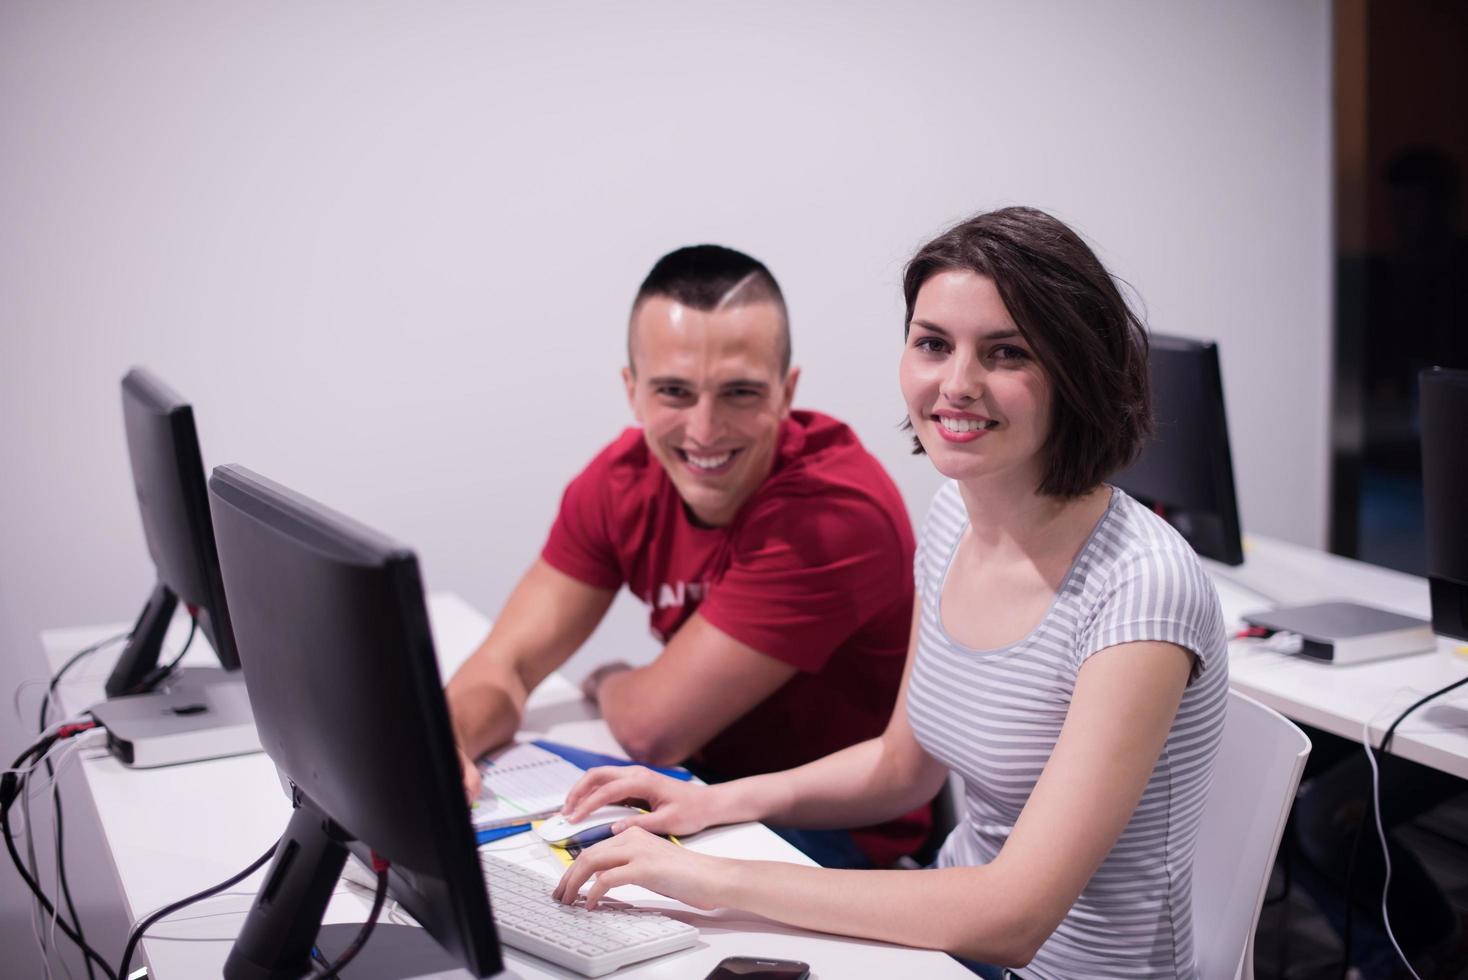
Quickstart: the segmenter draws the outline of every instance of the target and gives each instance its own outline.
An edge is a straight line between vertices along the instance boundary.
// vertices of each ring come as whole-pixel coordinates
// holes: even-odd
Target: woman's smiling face
[[[1032,349],[1011,318],[992,279],[966,270],[945,270],[925,280],[916,297],[900,366],[900,384],[916,436],[940,473],[961,482],[1007,472],[1027,474],[1037,487],[1044,469],[1043,449],[1050,430],[1051,386]]]

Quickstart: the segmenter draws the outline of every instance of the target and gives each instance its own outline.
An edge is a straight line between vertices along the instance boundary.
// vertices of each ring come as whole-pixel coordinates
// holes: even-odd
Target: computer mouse
[[[555,846],[573,845],[582,847],[612,836],[611,826],[619,820],[645,812],[636,808],[622,805],[610,805],[599,808],[578,821],[568,821],[560,814],[548,818],[536,828],[536,832],[543,840]]]

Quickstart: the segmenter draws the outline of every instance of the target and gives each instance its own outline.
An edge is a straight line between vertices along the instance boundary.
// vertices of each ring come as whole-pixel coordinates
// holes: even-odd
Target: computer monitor
[[[191,406],[152,373],[136,367],[121,380],[123,413],[132,476],[146,543],[157,574],[157,582],[138,619],[127,644],[104,686],[109,699],[139,693],[161,678],[157,669],[162,643],[180,599],[185,603],[225,671],[237,671],[240,665],[220,576],[205,486],[205,476]]]
[[[1229,565],[1242,565],[1243,555],[1217,343],[1165,335],[1152,334],[1149,365],[1155,422],[1154,437],[1133,463],[1111,480],[1114,484],[1153,509],[1177,529],[1200,555]]]
[[[294,811],[260,892],[227,962],[225,977],[305,976],[313,941],[332,957],[319,924],[348,852],[369,848],[391,861],[390,892],[455,959],[478,977],[497,972],[502,966],[432,641],[415,555],[396,543],[240,466],[216,468],[208,483],[221,566],[261,743],[290,786]],[[400,943],[423,942],[423,931],[379,924],[352,967],[390,955]],[[414,954],[418,973],[432,972],[423,954]]]
[[[1420,372],[1419,382],[1425,534],[1433,632],[1457,640],[1468,640],[1468,508],[1465,504],[1464,475],[1468,473],[1468,370],[1434,368]]]

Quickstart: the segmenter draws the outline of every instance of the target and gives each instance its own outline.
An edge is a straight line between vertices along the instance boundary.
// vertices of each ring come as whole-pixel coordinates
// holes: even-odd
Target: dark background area
[[[1468,168],[1468,3],[1457,0],[1334,0],[1336,318],[1333,375],[1330,542],[1332,552],[1422,576],[1426,565],[1417,375],[1429,366],[1468,368],[1468,207],[1462,187]],[[1340,937],[1298,885],[1291,887],[1292,840],[1287,830],[1256,938],[1254,966],[1259,980],[1336,980],[1343,976]],[[1419,957],[1414,964],[1425,980],[1461,980],[1468,975],[1464,926],[1468,921],[1468,793],[1459,792],[1393,832],[1393,839],[1423,863],[1459,918],[1458,939],[1432,958]],[[1411,976],[1400,966],[1390,978]]]
[[[1334,372],[1331,551],[1416,574],[1425,573],[1416,373],[1432,365],[1468,369],[1468,207],[1462,187],[1468,168],[1468,3],[1456,0],[1336,0],[1335,13],[1337,310]]]

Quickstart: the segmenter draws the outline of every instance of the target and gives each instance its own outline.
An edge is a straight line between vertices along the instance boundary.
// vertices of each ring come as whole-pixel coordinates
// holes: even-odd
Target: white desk
[[[1363,724],[1370,720],[1377,741],[1397,714],[1421,696],[1468,675],[1468,657],[1443,644],[1438,651],[1346,666],[1328,664],[1265,650],[1255,641],[1234,641],[1230,647],[1230,685],[1294,719],[1344,737],[1361,740]],[[1351,600],[1426,619],[1430,615],[1427,581],[1418,577],[1270,539],[1252,536],[1246,539],[1244,566],[1236,568],[1208,562],[1228,619],[1235,625],[1241,614],[1275,605],[1297,605],[1336,599]],[[1395,754],[1468,779],[1468,690],[1467,686],[1417,710],[1397,729],[1392,749]]]
[[[232,876],[264,852],[286,827],[291,811],[272,763],[262,754],[149,770],[128,770],[100,748],[86,750],[81,772],[97,809],[127,913],[133,919]],[[734,912],[703,913],[635,887],[613,890],[617,899],[670,911],[701,929],[698,946],[625,969],[612,976],[680,980],[704,977],[723,957],[743,954],[806,960],[820,978],[894,976],[972,978],[970,973],[942,953],[810,933]],[[233,890],[195,905],[155,925],[141,947],[154,975],[165,980],[217,976],[259,885],[263,870]],[[555,676],[530,698],[524,729],[589,749],[619,752],[608,731],[571,685]],[[487,633],[489,621],[454,595],[434,595],[428,607],[443,676],[447,678]],[[685,840],[690,849],[723,856],[811,863],[805,856],[759,824],[712,829]],[[75,712],[102,699],[102,685],[117,653],[114,647],[77,664],[57,690],[66,711]],[[127,629],[123,626],[48,631],[41,637],[52,671],[83,646]],[[559,875],[561,868],[545,847],[526,835],[489,844],[505,856]],[[504,977],[565,979],[577,975],[506,947]],[[326,922],[362,922],[370,903],[355,890],[342,885],[327,908]],[[178,619],[164,649],[177,649],[183,638],[183,619]],[[185,663],[209,664],[213,655],[201,645]]]

